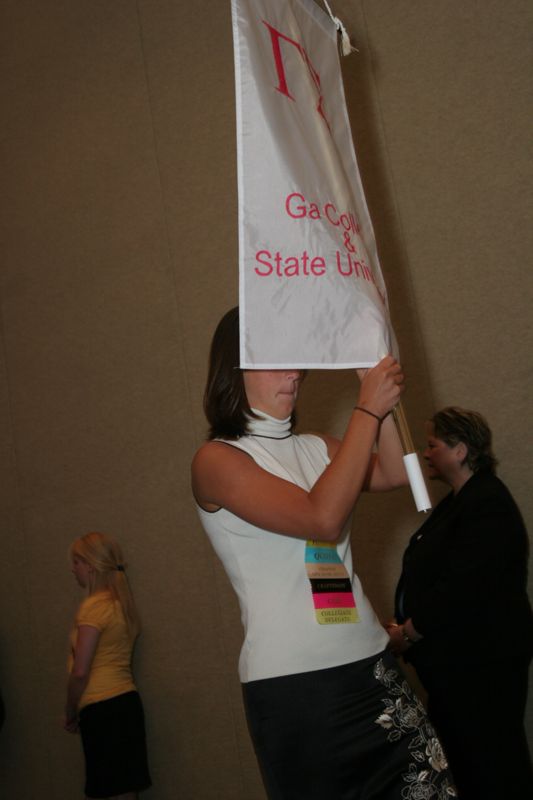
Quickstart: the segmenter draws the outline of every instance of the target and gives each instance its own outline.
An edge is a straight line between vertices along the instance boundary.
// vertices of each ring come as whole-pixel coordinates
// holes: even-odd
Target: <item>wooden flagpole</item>
[[[431,503],[422,473],[419,460],[413,442],[403,407],[401,401],[393,410],[393,416],[399,436],[404,454],[403,459],[410,484],[414,500],[418,511],[426,512],[432,508]]]

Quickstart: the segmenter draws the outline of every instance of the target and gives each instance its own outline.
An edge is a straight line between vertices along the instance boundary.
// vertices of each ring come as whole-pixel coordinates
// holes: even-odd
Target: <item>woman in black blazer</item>
[[[411,539],[404,556],[402,573],[395,594],[395,621],[388,625],[392,650],[413,665],[428,694],[428,712],[444,745],[461,800],[520,799],[533,796],[533,775],[523,721],[527,694],[528,667],[533,653],[533,617],[527,594],[528,539],[521,514],[509,491],[495,475],[495,460],[491,447],[491,431],[481,414],[452,407],[437,412],[429,424],[428,446],[424,453],[430,478],[443,480],[453,488]]]

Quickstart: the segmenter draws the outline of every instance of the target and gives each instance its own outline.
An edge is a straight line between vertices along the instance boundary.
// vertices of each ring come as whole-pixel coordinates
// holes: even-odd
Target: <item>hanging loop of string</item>
[[[348,33],[344,25],[340,19],[334,15],[327,0],[323,0],[330,17],[334,23],[341,36],[341,45],[342,53],[345,57],[356,50],[356,48],[352,46]]]

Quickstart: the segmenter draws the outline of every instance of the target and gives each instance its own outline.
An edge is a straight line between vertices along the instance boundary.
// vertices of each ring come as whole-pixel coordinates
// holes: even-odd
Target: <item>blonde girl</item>
[[[108,798],[135,800],[137,793],[151,785],[147,762],[143,708],[133,678],[131,668],[132,651],[140,629],[138,616],[126,575],[124,559],[118,542],[106,534],[91,531],[71,544],[69,553],[73,572],[77,582],[87,593],[77,612],[70,639],[69,673],[64,720],[64,729],[71,733],[81,732],[86,765],[85,795],[87,799]]]

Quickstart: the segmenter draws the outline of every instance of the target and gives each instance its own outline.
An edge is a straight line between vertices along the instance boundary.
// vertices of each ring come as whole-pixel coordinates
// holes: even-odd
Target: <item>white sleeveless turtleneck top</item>
[[[359,622],[344,624],[319,624],[316,617],[311,586],[306,569],[306,541],[259,528],[222,508],[215,512],[208,512],[198,507],[201,522],[238,596],[245,637],[239,660],[239,675],[242,682],[246,682],[332,667],[363,659],[381,652],[387,645],[388,637],[364,594],[359,580],[353,571],[348,522],[337,544],[337,553],[351,580]],[[225,442],[248,453],[260,467],[307,490],[311,488],[329,463],[326,445],[320,437],[312,435],[293,435],[290,431],[290,418],[281,421],[254,410],[262,418],[249,420],[250,435]]]

